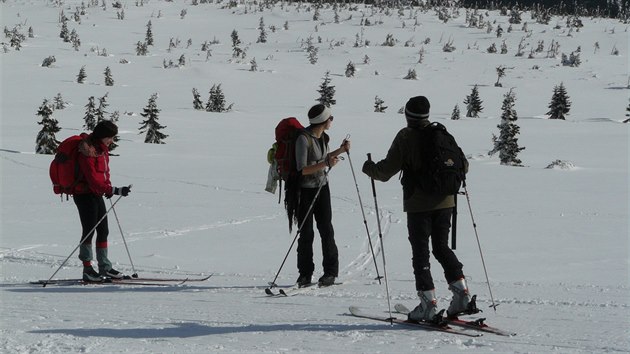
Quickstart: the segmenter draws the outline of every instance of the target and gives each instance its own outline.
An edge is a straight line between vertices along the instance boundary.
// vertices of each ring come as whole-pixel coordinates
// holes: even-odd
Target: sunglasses
[[[334,120],[334,116],[331,115],[328,119],[328,120],[332,122]]]

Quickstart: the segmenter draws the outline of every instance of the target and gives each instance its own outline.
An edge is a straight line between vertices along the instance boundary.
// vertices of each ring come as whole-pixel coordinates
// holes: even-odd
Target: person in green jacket
[[[370,160],[364,163],[362,171],[375,180],[386,181],[403,170],[403,206],[407,216],[407,227],[412,250],[412,262],[415,278],[415,284],[420,303],[409,315],[409,319],[417,321],[441,322],[441,316],[437,316],[437,299],[435,295],[435,288],[430,270],[430,256],[429,239],[435,257],[442,266],[445,277],[453,294],[453,298],[447,311],[449,318],[464,313],[469,313],[476,310],[470,296],[463,272],[463,266],[455,254],[448,246],[448,238],[452,213],[455,202],[453,195],[434,195],[426,194],[414,187],[414,183],[406,183],[405,178],[422,168],[421,129],[430,124],[429,117],[430,104],[427,98],[423,96],[409,98],[405,106],[405,114],[407,126],[399,131],[389,149],[386,158],[376,163]],[[466,160],[466,171],[468,165]]]

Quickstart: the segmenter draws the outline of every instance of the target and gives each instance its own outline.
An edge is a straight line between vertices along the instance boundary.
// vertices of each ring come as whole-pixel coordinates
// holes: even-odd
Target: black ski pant
[[[334,231],[332,223],[332,212],[329,186],[326,183],[321,189],[319,194],[313,205],[311,212],[307,215],[308,209],[316,195],[318,188],[301,188],[300,201],[298,212],[298,226],[304,221],[298,240],[297,253],[297,264],[299,272],[301,276],[312,276],[314,271],[313,254],[313,243],[314,239],[313,218],[315,219],[320,236],[322,245],[323,260],[322,264],[325,275],[338,276],[338,251],[334,237]]]
[[[431,241],[431,245],[433,254],[444,270],[444,274],[446,279],[449,284],[464,277],[462,270],[463,266],[448,245],[448,239],[452,212],[452,208],[446,208],[426,212],[408,213],[407,218],[407,222],[409,237],[412,249],[412,263],[414,271],[416,288],[417,291],[424,291],[431,290],[435,288],[430,270],[430,257],[429,238]]]
[[[100,219],[106,214],[107,210],[103,198],[99,195],[91,194],[78,194],[73,196],[73,199],[78,209],[80,220],[82,227],[82,233],[81,240],[92,230]],[[96,240],[96,245],[106,245],[109,231],[107,217],[105,217],[96,228],[97,235]],[[91,245],[94,232],[90,233],[82,244]]]

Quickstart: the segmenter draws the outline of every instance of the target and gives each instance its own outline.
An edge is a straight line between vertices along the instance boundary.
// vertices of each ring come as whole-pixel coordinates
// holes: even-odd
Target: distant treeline
[[[567,14],[587,16],[595,16],[617,18],[627,18],[630,7],[630,0],[572,0],[567,1],[549,0],[523,0],[517,1],[511,0],[460,0],[459,4],[464,7],[470,8],[499,9],[503,7],[511,8],[515,6],[522,10],[541,8],[549,9],[553,14]],[[430,1],[431,2],[438,3],[443,1]]]
[[[383,5],[396,6],[406,5],[419,6],[453,6],[457,5],[467,8],[472,8],[494,10],[504,8],[511,9],[516,6],[522,11],[533,9],[538,10],[545,10],[554,15],[573,15],[618,18],[628,20],[630,12],[630,0],[517,0],[403,0],[313,0],[312,3],[361,3],[375,5]]]

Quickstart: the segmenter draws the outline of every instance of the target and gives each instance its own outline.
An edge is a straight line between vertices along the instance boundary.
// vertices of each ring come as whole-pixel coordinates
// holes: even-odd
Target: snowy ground
[[[130,352],[134,353],[279,352],[466,352],[569,353],[628,352],[630,347],[630,296],[628,228],[628,124],[622,124],[628,101],[628,25],[614,20],[583,18],[584,28],[569,33],[564,18],[554,18],[548,26],[533,23],[528,13],[522,15],[532,33],[528,37],[519,24],[501,37],[465,26],[465,9],[445,24],[431,11],[410,15],[410,10],[373,11],[361,5],[339,10],[340,23],[333,23],[334,11],[325,5],[316,23],[309,5],[278,4],[261,12],[257,6],[241,4],[228,10],[226,3],[191,5],[191,1],[124,1],[125,20],[117,20],[116,8],[89,7],[79,23],[68,21],[83,42],[78,52],[59,38],[61,9],[69,18],[80,1],[63,1],[61,8],[48,1],[8,0],[0,4],[3,27],[33,28],[35,37],[26,39],[21,50],[1,53],[0,139],[1,199],[0,260],[0,351],[7,353]],[[465,199],[460,197],[457,252],[488,323],[519,333],[513,337],[485,336],[476,339],[399,327],[349,316],[348,306],[357,305],[385,315],[388,307],[385,286],[378,284],[348,158],[330,173],[342,285],[286,298],[268,298],[262,290],[275,275],[294,235],[288,234],[285,214],[275,196],[264,191],[268,165],[265,158],[277,120],[287,116],[305,117],[327,70],[336,89],[332,145],[351,133],[353,163],[381,273],[383,266],[369,179],[359,172],[367,152],[382,159],[405,118],[397,112],[409,97],[422,94],[432,101],[432,118],[448,126],[471,160],[468,188],[497,312],[489,308],[491,300]],[[52,156],[34,154],[39,105],[60,92],[70,107],[53,113],[62,128],[58,140],[81,131],[87,97],[108,95],[108,112],[120,111],[121,141],[111,164],[114,185],[134,184],[132,194],[115,207],[137,272],[143,276],[191,276],[214,273],[208,281],[177,286],[32,286],[29,281],[49,278],[79,242],[80,229],[75,206],[52,193],[47,171]],[[377,183],[391,303],[415,304],[414,284],[399,182]],[[524,167],[506,167],[487,155],[497,130],[504,93],[514,87]],[[152,93],[159,93],[160,122],[169,136],[163,145],[144,144],[138,132],[141,111]],[[193,110],[191,89],[196,87],[205,99],[213,84],[220,84],[234,111],[214,114]],[[564,82],[573,105],[566,121],[547,120],[545,116],[554,86]],[[479,119],[449,120],[455,104],[465,113],[463,101],[477,83],[485,107]],[[110,252],[118,270],[133,272],[115,218],[110,218]],[[552,39],[566,55],[580,47],[582,64],[576,68],[561,66],[559,58],[545,58]],[[135,43],[144,40],[147,21],[152,21],[155,44],[146,56],[135,56]],[[450,297],[438,263],[433,266],[440,306],[447,306]],[[297,278],[294,249],[277,282],[289,286]],[[232,60],[231,31],[237,30],[248,56],[239,62]],[[301,44],[311,35],[319,51],[319,62],[310,65]],[[74,254],[57,277],[79,277],[80,263]],[[486,53],[486,48],[505,40],[510,51],[506,55]],[[187,59],[186,67],[163,69],[163,59],[176,61],[183,53]],[[256,43],[261,16],[269,29],[267,43]],[[494,87],[498,65],[508,67],[502,88]],[[377,94],[389,107],[385,114],[372,112]],[[570,169],[545,169],[556,158],[571,163]],[[543,39],[545,51],[528,60],[529,49]],[[491,11],[488,19],[508,28],[507,18]],[[104,86],[103,72],[110,65],[115,86]],[[82,86],[74,81],[82,65],[86,68],[88,79]],[[355,78],[343,76],[349,61],[358,65]],[[210,57],[200,50],[202,42],[215,40]],[[361,33],[372,45],[353,47],[356,35]],[[523,58],[514,55],[522,37],[528,45]],[[319,244],[315,242],[316,277],[321,274]],[[381,46],[390,32],[399,42],[393,47]],[[441,47],[451,38],[457,50],[446,54]],[[57,59],[50,69],[39,66],[51,54]],[[168,52],[170,38],[180,38],[182,45]],[[402,80],[412,67],[419,80]],[[258,72],[249,71],[252,57],[258,62]],[[419,48],[426,50],[423,63],[418,64]],[[107,50],[108,56],[96,56],[96,48]],[[361,27],[363,16],[374,25]]]

